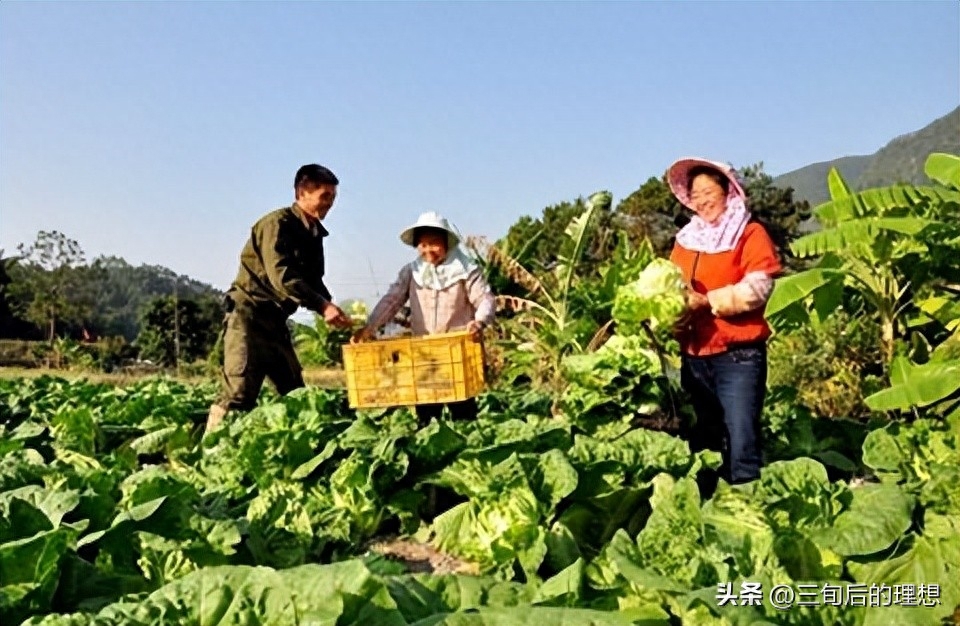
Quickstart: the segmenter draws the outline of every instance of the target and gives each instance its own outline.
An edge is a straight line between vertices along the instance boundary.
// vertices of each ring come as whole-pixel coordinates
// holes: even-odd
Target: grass
[[[0,378],[4,379],[25,378],[36,378],[42,376],[52,376],[72,380],[87,380],[94,383],[106,383],[118,385],[129,384],[147,378],[151,378],[163,375],[191,384],[195,384],[209,381],[212,377],[204,375],[182,375],[178,377],[163,371],[120,372],[112,373],[83,371],[47,368],[31,368],[2,366],[0,370]],[[304,380],[308,386],[314,386],[326,388],[341,388],[345,386],[345,376],[343,370],[338,368],[308,368],[303,371]]]

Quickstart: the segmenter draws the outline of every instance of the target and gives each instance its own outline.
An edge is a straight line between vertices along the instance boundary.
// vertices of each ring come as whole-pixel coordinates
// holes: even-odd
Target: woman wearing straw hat
[[[694,213],[691,221],[678,232],[670,259],[680,267],[688,288],[687,309],[676,329],[682,352],[681,384],[691,397],[698,420],[690,435],[692,449],[720,448],[723,454],[722,477],[733,485],[758,479],[762,462],[759,421],[765,396],[767,368],[766,342],[772,332],[764,318],[764,307],[772,289],[774,278],[781,270],[776,248],[762,225],[750,219],[745,193],[733,169],[722,163],[699,158],[682,158],[667,170],[668,183],[675,197]],[[712,491],[715,485],[705,484],[706,491]]]
[[[433,211],[420,214],[418,221],[402,231],[400,237],[401,241],[417,250],[419,257],[400,270],[398,277],[370,314],[366,326],[354,334],[353,341],[368,340],[409,301],[411,311],[410,323],[413,335],[420,336],[465,329],[478,340],[484,328],[494,322],[495,302],[492,292],[479,267],[459,248],[460,236],[445,218]],[[446,404],[454,420],[475,418],[477,413],[476,400],[472,399]],[[416,406],[417,417],[422,423],[441,416],[444,404],[429,404]]]

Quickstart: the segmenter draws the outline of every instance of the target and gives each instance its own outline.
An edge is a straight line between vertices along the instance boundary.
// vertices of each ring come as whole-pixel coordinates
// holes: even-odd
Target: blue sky
[[[895,136],[915,130],[960,105],[960,5],[956,2],[319,2],[6,2],[0,3],[0,247],[10,252],[41,230],[59,230],[79,241],[89,258],[110,253],[134,263],[160,264],[225,289],[235,275],[238,255],[253,222],[265,212],[292,202],[292,173],[305,162],[325,163],[341,178],[340,198],[327,220],[328,283],[337,298],[376,298],[411,256],[396,235],[423,210],[440,210],[466,233],[498,238],[522,214],[538,215],[545,206],[608,188],[618,202],[681,155],[700,155],[742,165],[763,161],[772,175],[843,155],[872,153]]]

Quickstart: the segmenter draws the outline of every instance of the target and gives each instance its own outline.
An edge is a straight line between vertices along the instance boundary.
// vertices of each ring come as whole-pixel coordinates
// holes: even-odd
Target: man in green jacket
[[[304,385],[300,364],[295,354],[286,320],[300,307],[319,313],[327,323],[337,327],[349,327],[352,321],[332,300],[332,296],[323,281],[324,269],[323,238],[329,234],[321,223],[334,204],[339,181],[327,167],[311,164],[300,168],[294,177],[295,201],[292,206],[272,211],[256,222],[241,253],[239,271],[225,297],[226,314],[223,331],[224,361],[222,373],[223,392],[210,409],[206,426],[206,434],[217,429],[230,409],[248,410],[254,407],[265,378],[269,378],[281,396]]]

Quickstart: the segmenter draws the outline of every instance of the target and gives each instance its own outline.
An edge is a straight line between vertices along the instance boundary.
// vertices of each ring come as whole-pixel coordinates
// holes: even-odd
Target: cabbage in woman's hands
[[[615,299],[612,314],[617,326],[618,334],[629,335],[641,332],[641,323],[647,321],[651,329],[671,329],[680,318],[686,307],[686,289],[679,268],[673,263],[664,259],[656,259],[647,265],[637,280],[618,289]]]

